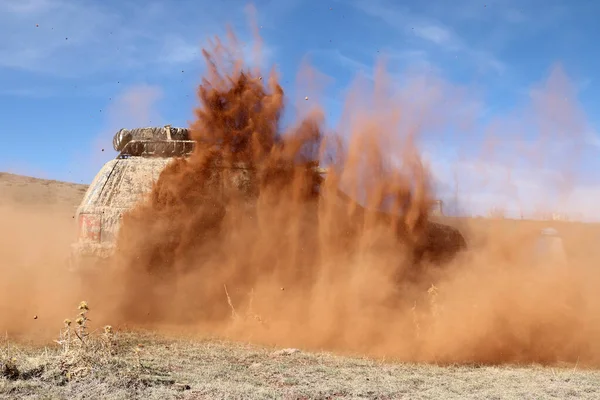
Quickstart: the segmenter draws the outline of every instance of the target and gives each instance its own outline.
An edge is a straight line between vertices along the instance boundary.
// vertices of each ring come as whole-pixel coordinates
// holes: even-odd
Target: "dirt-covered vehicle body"
[[[71,246],[70,269],[74,271],[82,267],[93,268],[101,265],[114,254],[117,237],[123,215],[152,190],[153,185],[167,165],[177,157],[188,157],[193,151],[195,142],[190,139],[189,130],[184,128],[175,128],[168,125],[164,127],[151,127],[119,130],[113,137],[113,148],[119,153],[116,158],[107,162],[96,175],[76,212],[77,230],[77,240]],[[231,184],[240,187],[248,181],[248,168],[236,164],[228,174]]]
[[[97,174],[88,189],[75,215],[77,223],[77,241],[71,245],[70,269],[75,269],[84,263],[89,266],[105,260],[113,254],[117,235],[123,213],[131,208],[146,194],[152,189],[152,183],[157,180],[161,172],[174,157],[189,155],[192,151],[194,142],[190,140],[188,130],[167,126],[163,128],[144,128],[129,130],[122,129],[113,136],[113,148],[120,153],[116,158],[107,162]]]
[[[113,148],[119,152],[118,156],[104,165],[98,173],[89,187],[76,213],[77,229],[77,240],[72,245],[70,263],[71,269],[75,270],[82,266],[89,268],[102,263],[113,255],[122,216],[147,194],[151,191],[153,185],[167,165],[176,157],[187,157],[193,152],[195,142],[190,139],[188,129],[166,126],[127,130],[123,129],[116,133],[113,140]],[[416,252],[432,254],[452,255],[466,247],[463,236],[456,229],[439,223],[428,222],[425,233],[428,238],[425,245]],[[241,188],[249,181],[249,169],[237,164],[227,175],[231,185]],[[340,192],[339,201],[346,203],[352,200]],[[434,206],[441,215],[441,202],[435,202]],[[327,170],[317,167],[320,173],[324,176]]]

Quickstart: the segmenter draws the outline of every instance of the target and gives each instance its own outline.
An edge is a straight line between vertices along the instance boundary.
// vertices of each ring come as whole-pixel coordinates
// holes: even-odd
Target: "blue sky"
[[[600,181],[594,175],[600,165],[600,119],[594,109],[600,102],[600,58],[595,41],[600,35],[600,2],[589,0],[436,0],[422,1],[360,0],[255,0],[255,6],[263,44],[262,68],[275,64],[291,103],[301,106],[311,87],[297,82],[297,74],[305,57],[327,79],[320,99],[332,126],[338,120],[349,85],[360,72],[367,84],[372,83],[376,61],[385,54],[390,83],[407,109],[420,111],[425,125],[442,118],[436,129],[454,132],[454,136],[425,135],[421,145],[440,184],[440,195],[450,198],[458,185],[461,206],[479,214],[493,205],[530,213],[544,202],[552,211],[579,212],[591,218],[600,195]],[[138,0],[0,0],[0,105],[2,112],[0,170],[78,182],[89,182],[103,162],[114,156],[110,139],[118,128],[162,124],[184,125],[193,118],[195,92],[204,68],[200,49],[209,36],[224,34],[226,22],[233,26],[240,39],[251,47],[252,36],[248,26],[246,1]],[[494,134],[493,153],[485,152],[486,137]]]

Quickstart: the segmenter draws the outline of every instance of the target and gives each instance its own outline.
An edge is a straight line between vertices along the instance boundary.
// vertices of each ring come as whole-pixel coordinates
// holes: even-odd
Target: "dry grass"
[[[95,398],[120,399],[193,399],[246,398],[251,399],[288,398],[293,399],[362,398],[369,399],[402,398],[425,399],[520,399],[569,398],[596,399],[600,397],[600,372],[572,368],[552,369],[533,366],[525,367],[490,367],[468,366],[441,367],[424,365],[395,364],[366,359],[337,357],[329,354],[310,354],[301,352],[273,356],[273,349],[211,340],[199,340],[169,339],[142,333],[128,333],[120,336],[120,351],[100,368],[93,368],[88,375],[68,380],[61,369],[59,349],[34,349],[23,347],[13,349],[19,374],[15,377],[6,376],[0,379],[0,398],[67,398],[72,399]]]
[[[67,319],[54,346],[43,347],[6,341],[0,352],[0,398],[37,399],[41,398],[64,399],[102,398],[111,399],[209,399],[232,398],[263,399],[359,399],[390,399],[395,398],[430,399],[524,399],[567,398],[596,399],[600,397],[600,371],[583,370],[576,365],[559,368],[546,368],[539,366],[443,366],[395,363],[391,360],[379,360],[322,353],[307,353],[294,349],[277,349],[204,338],[167,337],[148,332],[115,332],[112,327],[105,327],[99,331],[90,331],[87,304],[82,302],[75,322]]]

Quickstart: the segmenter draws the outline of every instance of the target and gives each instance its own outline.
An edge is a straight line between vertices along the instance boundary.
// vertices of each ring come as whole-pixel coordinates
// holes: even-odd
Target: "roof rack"
[[[113,141],[113,147],[115,151],[122,153],[126,148],[128,143],[132,141],[188,141],[192,140],[189,129],[183,128],[171,127],[171,125],[166,125],[163,127],[151,127],[128,129],[121,129],[114,134]]]
[[[187,156],[192,153],[196,143],[192,140],[132,140],[124,145],[117,158],[122,159],[132,157],[176,157]]]
[[[151,127],[130,129],[121,129],[113,136],[113,146],[115,150],[119,152],[116,159],[124,159],[134,157],[185,157],[190,155],[193,151],[195,147],[196,141],[191,139],[189,130],[185,128],[174,128],[169,125],[162,127]],[[311,166],[316,169],[319,174],[327,174],[327,168],[320,167],[318,162],[310,162]],[[249,167],[239,163],[228,168],[239,169],[252,169]],[[219,162],[215,167],[223,167]]]

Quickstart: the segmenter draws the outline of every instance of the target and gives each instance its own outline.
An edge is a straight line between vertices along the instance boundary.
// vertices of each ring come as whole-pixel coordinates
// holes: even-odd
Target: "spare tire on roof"
[[[162,127],[152,127],[129,129],[121,129],[113,136],[113,148],[118,152],[122,151],[129,142],[133,140],[138,141],[154,141],[177,140],[190,140],[190,136],[189,129],[185,128],[175,128],[168,126]]]
[[[126,144],[130,142],[131,140],[131,133],[129,130],[125,129],[121,129],[114,135],[113,140],[113,146],[114,150],[118,152],[122,151]]]

